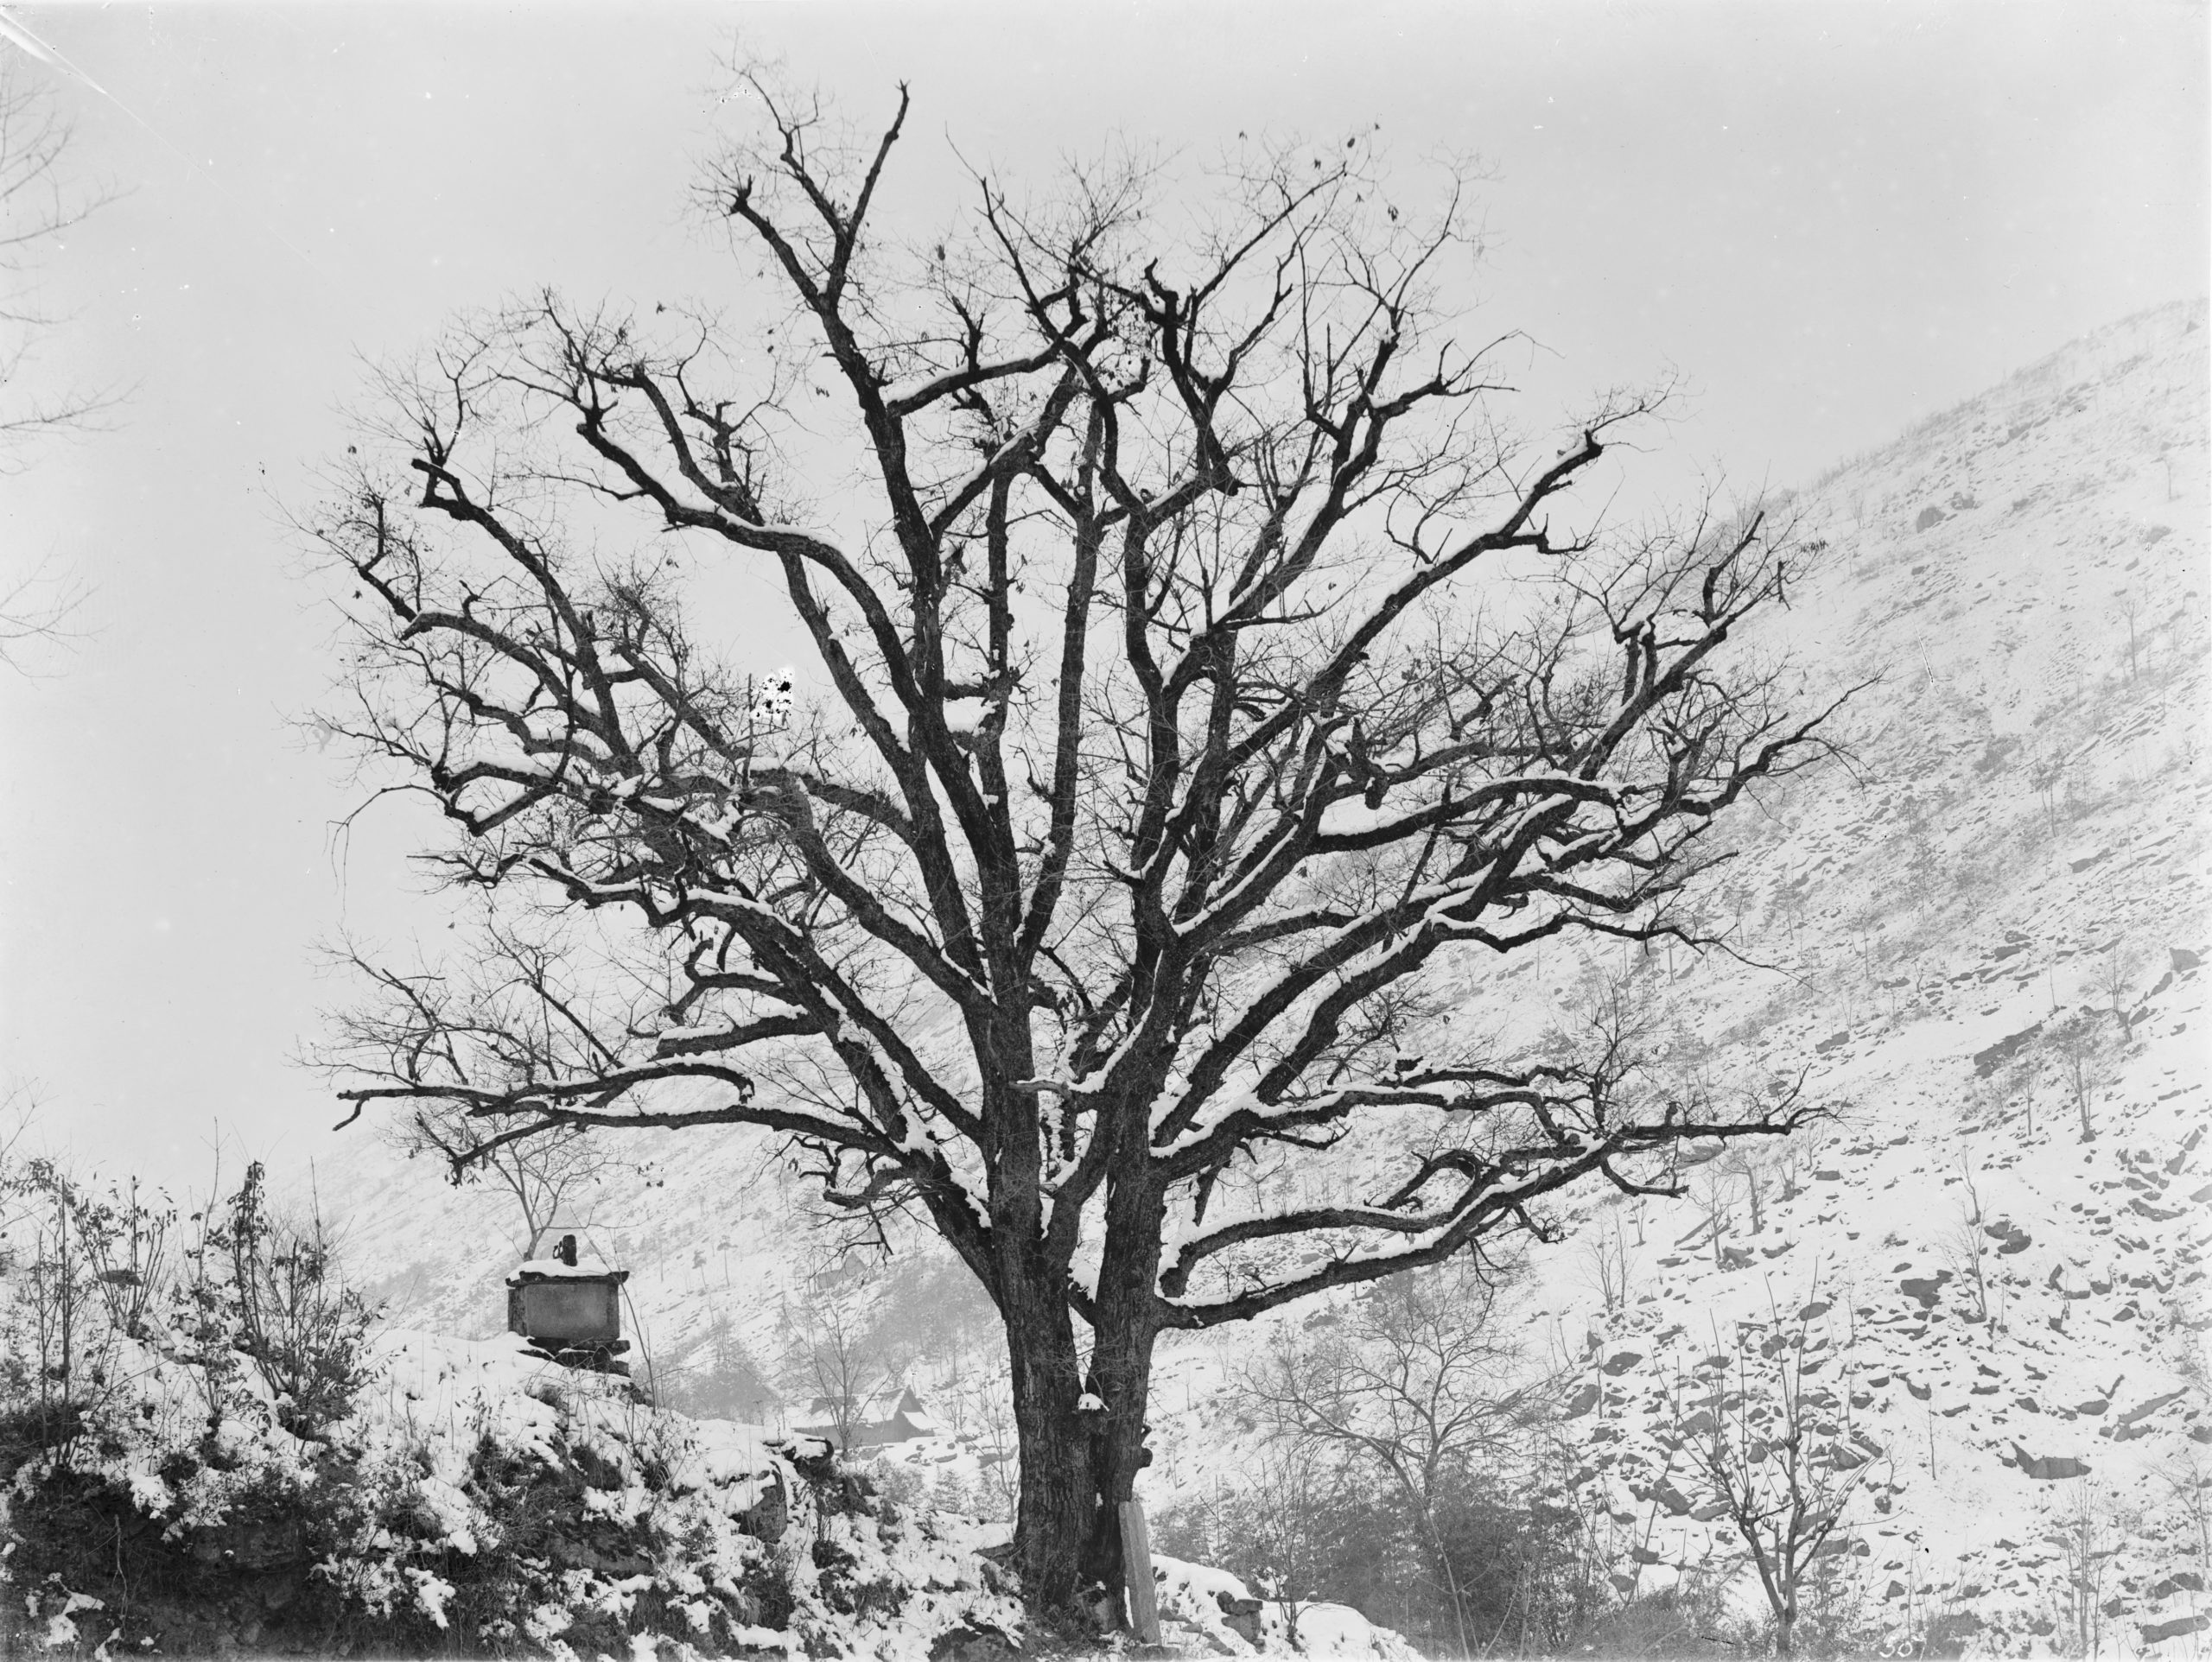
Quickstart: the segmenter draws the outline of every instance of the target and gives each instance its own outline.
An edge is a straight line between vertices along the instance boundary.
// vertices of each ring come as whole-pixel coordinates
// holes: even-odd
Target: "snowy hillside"
[[[1870,1468],[1834,1554],[1873,1623],[1900,1640],[2010,1652],[2091,1635],[2102,1648],[2193,1656],[2212,1651],[2207,1260],[2212,1247],[2212,1146],[2207,1146],[2207,785],[2206,311],[2191,302],[2102,330],[1821,482],[1792,504],[1826,562],[1793,590],[1788,639],[1812,695],[1871,681],[1850,704],[1853,759],[1776,794],[1707,897],[1743,957],[1655,954],[1637,965],[1713,1078],[1796,1076],[1836,1117],[1788,1148],[1696,1165],[1684,1201],[1580,1197],[1561,1215],[1580,1227],[1539,1259],[1551,1346],[1585,1371],[1583,1483],[1613,1520],[1620,1587],[1645,1591],[1708,1564],[1720,1545],[1688,1466],[1681,1423],[1719,1356],[1801,1354],[1835,1434],[1855,1438]],[[598,1251],[631,1268],[632,1320],[664,1367],[701,1366],[718,1319],[768,1359],[831,1252],[800,1226],[801,1195],[749,1138],[641,1139],[651,1171],[613,1176],[579,1212]],[[407,1321],[469,1335],[499,1327],[513,1226],[490,1189],[455,1190],[356,1144],[340,1181],[354,1259]],[[1164,1347],[1155,1418],[1164,1458],[1148,1476],[1155,1508],[1211,1485],[1236,1446],[1214,1389],[1261,1334]],[[1468,990],[1470,1023],[1568,983],[1584,965],[1534,955]]]
[[[1808,1090],[1841,1109],[1832,1134],[1682,1202],[1628,1221],[1628,1297],[1608,1313],[1596,1298],[1560,1298],[1559,1318],[1588,1354],[1591,1443],[1621,1521],[1661,1575],[1710,1550],[1687,1497],[1669,1389],[1733,1342],[1736,1324],[1825,1351],[1839,1412],[1881,1459],[1847,1552],[1898,1638],[1930,1633],[2000,1650],[2087,1635],[2107,1648],[2204,1648],[2207,1475],[2212,1473],[2204,1261],[2212,1240],[2206,1059],[2204,309],[2173,307],[2103,331],[1830,479],[1797,505],[1842,560],[1797,601],[1815,681],[1885,677],[1860,703],[1858,765],[1783,797],[1726,904],[1742,909],[1746,950],[1789,967],[1788,980],[1709,961],[1681,993],[1722,1072],[1758,1077],[1809,1067]],[[1553,1285],[1573,1291],[1573,1246],[1554,1259]]]
[[[1799,1145],[1693,1173],[1689,1202],[1600,1202],[1544,1266],[1562,1342],[1586,1362],[1587,1457],[1628,1549],[1622,1575],[1653,1586],[1712,1552],[1679,1423],[1721,1359],[1802,1342],[1834,1400],[1827,1414],[1878,1461],[1838,1551],[1892,1634],[2009,1650],[2088,1633],[2106,1648],[2203,1647],[2206,1478],[2212,1471],[2204,1260],[2212,1240],[2212,1164],[2206,1113],[2204,310],[2174,307],[2103,331],[1828,479],[1795,505],[1837,562],[1796,598],[1797,648],[1816,687],[1884,677],[1856,701],[1856,764],[1783,796],[1719,898],[1744,950],[1787,975],[1712,958],[1681,974],[1671,1000],[1721,1078],[1795,1075],[1839,1118]],[[1608,1310],[1596,1255],[1609,1250],[1616,1293]]]

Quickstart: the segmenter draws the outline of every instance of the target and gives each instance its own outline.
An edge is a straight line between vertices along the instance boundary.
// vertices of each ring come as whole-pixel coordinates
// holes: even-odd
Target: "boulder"
[[[1007,1633],[991,1624],[970,1619],[941,1634],[931,1645],[927,1653],[931,1662],[1016,1662],[1022,1653],[1020,1646]]]
[[[1952,1271],[1938,1271],[1934,1277],[1904,1278],[1899,1280],[1900,1291],[1918,1302],[1923,1310],[1932,1310],[1937,1303],[1942,1285],[1954,1278]]]
[[[2160,1622],[2139,1624],[2140,1643],[2148,1646],[2203,1631],[2212,1627],[2212,1615],[2198,1613],[2177,1616]]]
[[[2036,1481],[2066,1481],[2083,1477],[2088,1474],[2089,1468],[2085,1462],[2072,1456],[2056,1456],[2046,1457],[2031,1456],[2016,1441],[2012,1445],[2013,1462],[2024,1475]]]

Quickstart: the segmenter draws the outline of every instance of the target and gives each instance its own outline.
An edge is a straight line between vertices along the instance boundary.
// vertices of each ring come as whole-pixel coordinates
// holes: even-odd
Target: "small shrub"
[[[269,1208],[264,1165],[254,1161],[236,1194],[194,1215],[202,1227],[199,1241],[184,1253],[194,1272],[183,1292],[201,1353],[234,1351],[248,1359],[275,1398],[279,1423],[295,1436],[314,1439],[347,1414],[356,1394],[372,1375],[367,1351],[376,1313],[336,1274],[334,1243],[317,1210],[298,1223],[276,1218]]]
[[[737,1623],[782,1630],[788,1626],[797,1604],[789,1565],[780,1555],[763,1551],[751,1559],[738,1580],[733,1614]]]
[[[867,1476],[887,1508],[895,1510],[913,1508],[921,1503],[928,1483],[914,1468],[899,1462],[880,1460],[869,1463]]]
[[[1592,1615],[1571,1634],[1561,1652],[1605,1662],[1606,1659],[1669,1659],[1707,1654],[1730,1643],[1722,1632],[1722,1617],[1717,1601],[1696,1589],[1678,1586],[1634,1598]]]
[[[75,1403],[29,1401],[0,1411],[0,1487],[10,1482],[24,1464],[79,1436],[85,1425],[82,1407]]]

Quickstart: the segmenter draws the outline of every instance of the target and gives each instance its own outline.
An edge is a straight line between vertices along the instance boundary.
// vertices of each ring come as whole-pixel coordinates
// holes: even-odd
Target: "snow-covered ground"
[[[2100,333],[1828,480],[1797,504],[1836,562],[1799,596],[1797,645],[1816,682],[1884,676],[1861,700],[1855,764],[1785,797],[1745,863],[1749,950],[1784,965],[1795,981],[1726,964],[1702,965],[1680,996],[1725,1074],[1758,1078],[1809,1067],[1807,1090],[1839,1113],[1750,1225],[1740,1183],[1718,1260],[1694,1207],[1648,1208],[1624,1305],[1608,1315],[1589,1297],[1557,1299],[1554,1315],[1599,1387],[1589,1423],[1616,1512],[1665,1570],[1713,1551],[1709,1532],[1654,1497],[1674,1442],[1667,1392],[1738,1323],[1776,1323],[1817,1297],[1834,1304],[1820,1325],[1858,1427],[1883,1450],[1882,1474],[1849,1539],[1858,1574],[1900,1639],[1936,1627],[1994,1650],[2065,1643],[2084,1600],[2102,1649],[2200,1654],[2212,1621],[2204,1591],[2212,1456],[2204,1262],[2212,1234],[2212,1149],[2207,1149],[2206,698],[2205,314],[2202,304],[2158,311]],[[1554,1285],[1574,1288],[1573,1246],[1554,1259]]]

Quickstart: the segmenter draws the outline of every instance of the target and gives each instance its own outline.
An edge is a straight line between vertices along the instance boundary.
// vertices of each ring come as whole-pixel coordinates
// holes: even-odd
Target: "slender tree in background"
[[[498,1126],[473,1113],[467,1104],[448,1100],[427,1100],[383,1127],[388,1145],[410,1158],[430,1153],[445,1161],[455,1183],[487,1180],[505,1193],[516,1208],[518,1255],[534,1259],[550,1228],[624,1162],[610,1140],[592,1138],[580,1126],[560,1127],[526,1139],[501,1139]],[[499,1047],[501,1066],[518,1076],[554,1076],[593,1056],[588,1030],[562,1016],[575,997],[563,982],[567,967],[541,941],[494,917],[486,921],[486,963],[521,980],[512,994],[537,1013],[538,1020],[478,1035],[478,1042]],[[349,949],[341,962],[383,990],[382,1006],[366,1006],[341,1018],[351,1044],[386,1047],[407,1044],[415,1034],[440,1024],[448,993],[442,976],[402,974]]]
[[[1654,396],[1607,397],[1560,439],[1522,441],[1504,426],[1497,348],[1464,348],[1444,298],[1471,251],[1456,188],[1433,215],[1402,208],[1360,140],[1252,155],[1193,206],[1144,164],[1110,157],[1028,199],[984,176],[964,217],[910,246],[881,221],[908,103],[871,139],[747,76],[761,134],[711,168],[703,198],[782,312],[771,327],[734,332],[674,308],[578,308],[550,293],[460,325],[409,371],[392,373],[313,531],[343,583],[351,701],[329,720],[384,775],[434,799],[455,834],[435,855],[454,883],[568,929],[558,1009],[491,934],[417,1002],[377,981],[332,1050],[353,1106],[451,1104],[491,1131],[473,1155],[574,1128],[754,1126],[781,1135],[842,1207],[920,1215],[971,1269],[1004,1320],[1022,1466],[1015,1556],[1032,1603],[1062,1608],[1088,1576],[1119,1582],[1113,1507],[1134,1493],[1155,1342],[1459,1255],[1489,1235],[1541,1227],[1538,1202],[1584,1178],[1653,1191],[1678,1140],[1784,1132],[1804,1115],[1792,1094],[1722,1102],[1658,1091],[1619,1045],[1503,1055],[1441,1017],[1484,964],[1562,935],[1695,941],[1681,892],[1711,860],[1706,834],[1753,787],[1822,753],[1821,714],[1788,708],[1779,671],[1727,649],[1745,620],[1782,600],[1796,558],[1785,527],[1757,511],[1599,534],[1600,457],[1656,410]],[[690,561],[735,561],[781,590],[810,653],[803,675],[744,675],[695,634],[681,601]],[[1287,1189],[1249,1181],[1259,1160],[1309,1174]],[[1395,1164],[1342,1158],[1371,1135]]]
[[[851,1289],[822,1290],[785,1317],[789,1338],[785,1358],[787,1381],[802,1413],[825,1431],[840,1453],[850,1455],[864,1430],[874,1404],[894,1379],[890,1359],[872,1334],[866,1314]]]
[[[1791,1657],[1804,1602],[1859,1491],[1886,1465],[1882,1447],[1851,1421],[1848,1344],[1837,1344],[1817,1318],[1831,1307],[1815,1294],[1793,1320],[1776,1316],[1770,1324],[1738,1324],[1732,1355],[1715,1330],[1713,1367],[1700,1386],[1681,1381],[1674,1393],[1674,1421],[1700,1485],[1721,1510],[1750,1557],[1776,1622],[1777,1656]],[[1841,1379],[1822,1383],[1811,1377],[1842,1353],[1846,1364]]]
[[[535,1259],[550,1230],[619,1162],[614,1150],[578,1128],[477,1151],[493,1135],[461,1108],[449,1104],[425,1107],[391,1126],[392,1146],[410,1157],[432,1151],[448,1162],[457,1183],[487,1175],[514,1205],[516,1255],[524,1259]]]
[[[1496,1633],[1471,1624],[1471,1611],[1504,1603],[1509,1620],[1514,1605],[1465,1585],[1450,1538],[1456,1516],[1472,1511],[1485,1481],[1528,1479],[1538,1427],[1556,1407],[1557,1381],[1531,1365],[1525,1317],[1497,1320],[1503,1269],[1462,1261],[1446,1269],[1402,1276],[1365,1298],[1318,1340],[1284,1331],[1243,1386],[1276,1431],[1352,1470],[1333,1487],[1340,1490],[1374,1479],[1389,1499],[1380,1512],[1409,1519],[1460,1656],[1475,1656]]]
[[[25,371],[31,354],[57,320],[39,304],[31,274],[58,238],[106,200],[99,193],[73,190],[64,179],[61,165],[72,136],[47,93],[10,57],[0,57],[0,473],[22,467],[27,447],[40,437],[82,429],[113,403],[111,395],[78,391],[36,396],[24,391]],[[41,561],[24,566],[12,559],[0,568],[0,665],[21,669],[27,648],[62,637],[85,593],[79,582]]]

